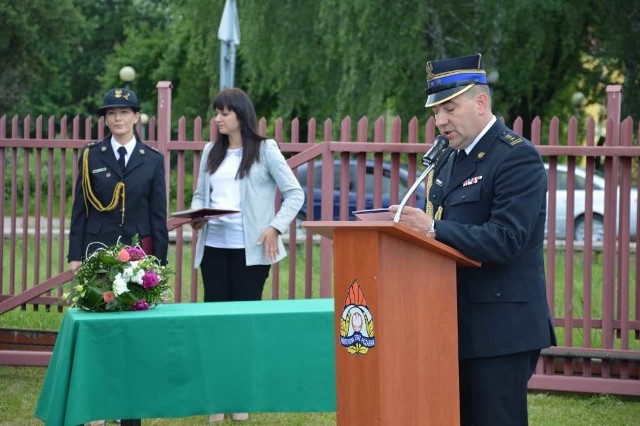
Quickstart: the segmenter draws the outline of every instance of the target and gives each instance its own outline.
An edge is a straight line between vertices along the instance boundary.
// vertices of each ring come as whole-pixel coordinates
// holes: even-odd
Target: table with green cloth
[[[34,415],[49,425],[76,425],[98,419],[135,418],[174,418],[221,412],[334,412],[336,406],[333,313],[333,299],[292,300],[243,302],[164,304],[148,311],[99,313],[70,309],[65,313]]]

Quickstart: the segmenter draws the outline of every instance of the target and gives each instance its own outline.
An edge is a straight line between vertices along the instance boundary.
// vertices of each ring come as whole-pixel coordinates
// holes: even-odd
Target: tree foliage
[[[640,98],[638,94],[640,90],[640,52],[636,44],[640,37],[640,2],[624,0],[610,0],[606,2],[594,2],[591,8],[591,14],[600,18],[590,23],[588,54],[596,60],[594,70],[584,82],[584,89],[592,98],[598,95],[602,96],[602,87],[606,84],[623,84],[623,116],[631,115],[638,119],[640,115]],[[593,93],[594,88],[601,93]],[[625,80],[620,81],[621,77]]]
[[[562,0],[462,0],[455,2],[343,0],[238,0],[241,36],[236,63],[235,84],[250,92],[260,116],[309,118],[376,117],[387,113],[407,119],[429,115],[425,109],[426,61],[483,52],[487,71],[500,76],[493,86],[495,111],[509,122],[519,116],[527,123],[537,114],[545,118],[572,114],[571,94],[580,89],[590,102],[602,102],[603,86],[624,75],[625,94],[623,107],[626,114],[639,115],[640,97],[632,95],[640,88],[640,55],[632,42],[640,35],[640,3],[623,0]],[[93,114],[105,90],[122,84],[117,73],[124,64],[136,68],[136,78],[131,86],[138,92],[144,112],[155,114],[157,81],[172,81],[174,117],[211,117],[210,101],[219,88],[219,63],[220,43],[216,35],[225,1],[172,0],[61,0],[57,2],[8,0],[0,4],[0,56],[0,112],[38,112],[48,114]]]
[[[119,73],[120,69],[125,66],[133,66],[136,72],[134,80],[131,84],[133,90],[137,93],[142,112],[148,113],[156,110],[156,104],[155,86],[159,80],[173,80],[166,77],[174,72],[173,68],[169,72],[163,71],[162,64],[164,57],[171,54],[173,50],[167,45],[172,39],[167,32],[170,27],[170,23],[175,19],[170,0],[136,0],[132,1],[123,0],[129,5],[125,13],[119,18],[122,29],[122,36],[103,56],[103,71],[97,75],[100,88],[94,95],[94,109],[102,100],[103,93],[111,88],[121,86],[125,84],[120,80]]]
[[[69,104],[72,100],[70,96],[71,77],[68,72],[74,53],[76,41],[82,38],[86,29],[82,17],[74,7],[71,0],[62,0],[54,2],[43,0],[24,1],[20,0],[6,0],[0,3],[0,80],[0,114],[8,112],[19,106],[21,112],[46,111],[58,104]]]

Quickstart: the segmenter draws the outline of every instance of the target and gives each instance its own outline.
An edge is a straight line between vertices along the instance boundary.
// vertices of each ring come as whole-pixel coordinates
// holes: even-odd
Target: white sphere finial
[[[581,107],[585,99],[585,95],[582,92],[578,91],[574,92],[571,99],[572,103],[576,108]]]
[[[120,79],[125,82],[128,83],[132,82],[135,78],[135,71],[133,67],[129,66],[125,66],[120,69],[119,74]]]
[[[494,84],[498,82],[499,78],[499,72],[496,68],[488,73],[486,77],[489,84]]]

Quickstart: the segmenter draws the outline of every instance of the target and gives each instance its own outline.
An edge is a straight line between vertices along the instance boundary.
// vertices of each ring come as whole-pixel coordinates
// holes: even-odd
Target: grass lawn
[[[540,392],[529,393],[530,424],[535,426],[608,425],[640,426],[640,398],[603,395],[592,395]],[[0,366],[0,426],[42,425],[41,421],[33,417],[46,369],[38,367],[20,367]],[[0,327],[48,330],[58,330],[63,316],[54,309],[47,313],[42,305],[36,313],[30,306],[27,310],[15,309],[0,316]],[[246,425],[335,425],[335,413],[254,413]],[[207,425],[207,417],[203,415],[179,419],[144,419],[142,425]],[[186,244],[184,256],[185,262],[182,272],[183,286],[181,290],[182,302],[191,299],[191,271],[188,265],[190,257],[190,248]],[[296,298],[305,293],[303,285],[305,274],[303,250],[300,250],[296,259]],[[281,282],[287,278],[289,257],[281,263],[279,297],[288,298],[288,289]],[[563,287],[559,285],[554,288],[556,294],[555,313],[560,314],[564,301]],[[557,282],[561,283],[564,272],[564,258],[556,258],[556,272]],[[314,248],[314,263],[311,273],[315,278],[318,273],[317,252]],[[271,277],[265,289],[264,299],[271,298]],[[574,344],[581,342],[580,330],[573,330]],[[575,305],[580,306],[582,302],[582,292],[576,292]],[[170,246],[170,259],[175,257],[175,245]],[[317,285],[312,291],[312,297],[318,297]],[[594,331],[594,340],[599,340],[600,331]],[[639,341],[632,341],[631,348],[638,348]],[[2,285],[6,289],[8,285],[5,274]],[[600,293],[597,286],[593,294],[598,298]],[[601,276],[601,269],[596,269],[594,276]],[[574,277],[574,282],[581,282],[581,275]],[[576,272],[581,270],[579,258],[576,268]],[[32,273],[28,272],[28,281],[32,282]],[[600,300],[594,300],[594,305],[598,306]],[[221,424],[232,424],[231,419]],[[577,307],[576,318],[581,313]],[[9,259],[3,261],[5,268]],[[565,337],[560,331],[561,339]]]
[[[640,425],[640,398],[620,397],[605,395],[587,395],[531,392],[529,396],[530,426],[582,426],[589,425],[627,426]],[[38,367],[16,367],[0,366],[0,426],[19,426],[42,425],[41,421],[34,418],[35,408],[46,369]],[[313,426],[335,425],[335,413],[257,413],[251,415],[251,419],[243,424],[252,425]],[[143,426],[168,426],[207,425],[207,417],[203,415],[177,419],[143,419]],[[219,424],[232,424],[231,419]]]

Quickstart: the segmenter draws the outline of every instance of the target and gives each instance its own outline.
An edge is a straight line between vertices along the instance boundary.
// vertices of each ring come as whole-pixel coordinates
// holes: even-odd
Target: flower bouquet
[[[69,292],[65,292],[62,297],[66,302],[71,302],[71,306],[90,311],[100,312],[115,311],[147,310],[166,300],[170,292],[168,279],[172,272],[167,266],[163,266],[157,258],[146,254],[138,245],[137,237],[134,237],[130,247],[119,242],[112,246],[101,247],[90,255],[81,265],[78,269]]]

